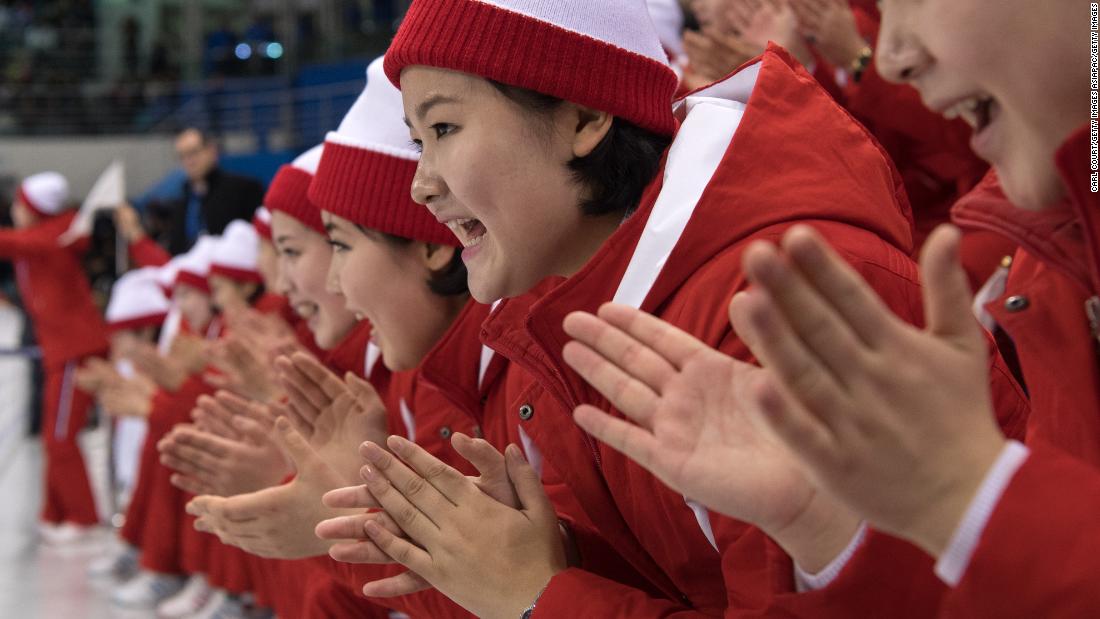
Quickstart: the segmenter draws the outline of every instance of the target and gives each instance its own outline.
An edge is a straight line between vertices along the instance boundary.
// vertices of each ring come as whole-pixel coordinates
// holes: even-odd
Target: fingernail
[[[377,477],[376,473],[372,467],[368,466],[364,466],[361,470],[361,477],[368,482],[372,482],[376,481]]]
[[[387,456],[386,451],[376,444],[368,441],[362,445],[362,452],[368,460],[377,465],[383,462]]]
[[[407,452],[411,443],[406,439],[397,435],[391,435],[387,441],[389,447],[396,453],[402,453]]]
[[[514,461],[518,463],[523,462],[527,462],[523,454],[523,453],[517,445],[513,444],[509,444],[505,451],[506,451],[506,456],[510,458]]]

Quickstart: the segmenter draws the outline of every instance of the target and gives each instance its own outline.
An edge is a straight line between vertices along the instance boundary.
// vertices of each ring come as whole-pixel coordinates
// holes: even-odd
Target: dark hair
[[[254,306],[266,293],[266,288],[263,282],[247,281],[249,282],[241,282],[244,284],[242,285],[255,284],[257,288],[251,293],[247,299],[248,306]]]
[[[636,209],[646,188],[658,172],[662,155],[671,142],[671,138],[651,132],[616,116],[606,136],[589,155],[572,159],[568,164],[576,181],[589,190],[590,195],[580,206],[585,215],[598,216],[613,213],[631,213]],[[528,112],[545,117],[559,108],[565,100],[524,88],[488,80],[501,94]]]
[[[211,132],[198,127],[192,127],[184,127],[175,134],[177,139],[181,137],[186,133],[193,132],[197,134],[200,140],[201,145],[205,146],[217,143],[217,137]]]
[[[430,277],[426,282],[429,288],[434,294],[444,297],[451,297],[469,294],[469,290],[467,278],[467,270],[460,251],[455,251],[450,262],[443,269],[432,272]],[[356,228],[366,236],[372,239],[383,241],[395,247],[404,248],[415,242],[411,239],[378,231],[356,224]]]

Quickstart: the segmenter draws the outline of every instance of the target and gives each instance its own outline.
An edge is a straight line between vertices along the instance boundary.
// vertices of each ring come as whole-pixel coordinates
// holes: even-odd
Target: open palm
[[[300,353],[277,360],[279,378],[289,397],[288,406],[273,406],[277,415],[286,417],[307,440],[314,451],[349,483],[357,483],[362,463],[358,454],[358,446],[365,441],[384,441],[388,435],[386,408],[372,385],[350,372],[342,379],[310,355]]]
[[[689,335],[643,312],[625,306],[605,305],[596,316],[580,313],[567,317],[565,331],[576,340],[565,347],[565,360],[635,424],[615,417],[586,404],[575,411],[575,421],[594,436],[638,462],[676,491],[718,512],[756,525],[769,532],[780,531],[808,510],[817,493],[799,469],[797,460],[756,423],[743,405],[762,370],[715,351]]]

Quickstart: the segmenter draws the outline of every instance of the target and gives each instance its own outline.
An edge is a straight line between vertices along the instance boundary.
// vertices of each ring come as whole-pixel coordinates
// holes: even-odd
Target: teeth
[[[483,233],[475,237],[470,236],[468,226],[478,223],[478,219],[468,218],[456,219],[451,221],[446,224],[460,241],[465,248],[476,246],[485,238]]]
[[[943,116],[950,120],[961,118],[973,128],[977,129],[983,124],[985,114],[988,109],[988,105],[992,102],[992,97],[974,97],[961,101],[943,112]]]

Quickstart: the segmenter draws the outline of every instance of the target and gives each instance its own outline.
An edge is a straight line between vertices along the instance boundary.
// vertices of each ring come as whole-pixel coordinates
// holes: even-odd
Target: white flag
[[[68,230],[60,237],[59,242],[63,245],[67,245],[83,237],[90,235],[96,213],[102,210],[115,208],[126,201],[125,176],[125,166],[121,160],[114,160],[99,177],[86,197]]]

